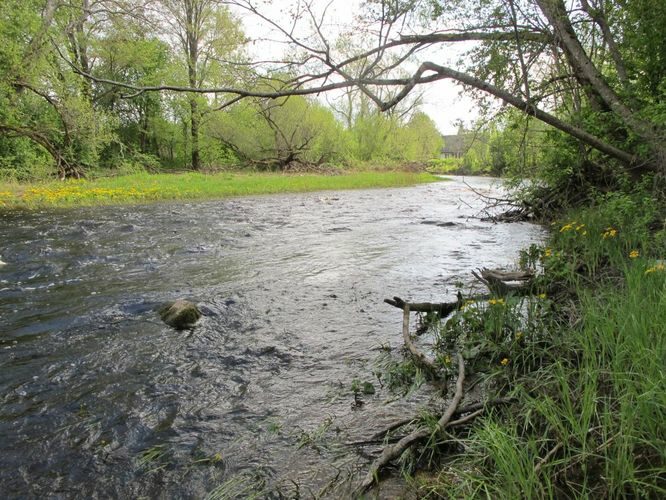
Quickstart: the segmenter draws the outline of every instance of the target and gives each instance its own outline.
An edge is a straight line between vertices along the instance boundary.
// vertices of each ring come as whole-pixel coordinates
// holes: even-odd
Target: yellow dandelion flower
[[[476,303],[475,302],[474,300],[465,300],[460,308],[461,311],[463,311],[467,309],[470,306]]]
[[[654,266],[653,266],[645,271],[645,275],[647,275],[656,272],[663,272],[666,268],[665,264],[658,264]]]
[[[634,259],[638,258],[640,254],[641,253],[637,250],[632,250],[629,254],[629,258]]]
[[[510,362],[508,358],[503,358],[500,363],[503,366],[507,366],[509,363]]]
[[[552,249],[548,248],[547,247],[544,251],[544,257],[551,257],[552,255]]]
[[[547,294],[545,293],[540,293],[542,294],[538,294],[538,298],[543,300],[547,298]]]
[[[617,230],[611,227],[610,227],[606,229],[606,231],[602,234],[602,238],[604,239],[615,238],[617,235]]]
[[[567,224],[563,226],[562,227],[560,230],[561,234],[563,232],[566,232],[572,230],[574,226],[571,224]]]
[[[504,305],[505,303],[504,299],[500,298],[496,299],[489,299],[488,302],[491,305]]]

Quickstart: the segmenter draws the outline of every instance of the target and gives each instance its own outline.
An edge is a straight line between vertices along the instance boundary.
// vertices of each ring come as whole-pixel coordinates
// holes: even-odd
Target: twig
[[[483,413],[486,410],[482,408],[470,414],[460,418],[454,421],[449,422],[447,426],[448,428],[462,425],[472,420]]]
[[[534,474],[538,474],[544,465],[563,447],[563,443],[559,442],[541,459],[539,461],[536,465],[534,469]]]
[[[410,418],[402,420],[395,422],[385,429],[381,431],[377,432],[370,437],[370,440],[374,440],[381,439],[391,432],[399,428],[409,424],[417,421],[418,417],[410,417]]]
[[[455,411],[453,416],[455,417],[480,410],[485,410],[491,407],[496,406],[515,403],[517,400],[513,398],[500,398],[496,399],[472,404],[460,408]],[[381,439],[391,432],[401,427],[417,421],[418,417],[411,417],[393,423],[385,429],[372,435],[368,441],[370,443],[376,442],[376,440]],[[352,444],[359,444],[360,442]],[[453,422],[449,425],[452,426]]]
[[[365,492],[374,484],[378,477],[379,471],[392,460],[400,456],[406,450],[415,443],[425,438],[431,434],[431,430],[426,427],[421,427],[402,439],[398,443],[386,447],[380,456],[371,466],[367,474],[358,489],[359,493]],[[458,406],[463,396],[463,387],[465,376],[465,369],[463,357],[459,354],[458,359],[458,378],[456,384],[456,392],[450,404],[435,426],[434,432],[440,432],[448,425]]]
[[[415,346],[411,339],[409,331],[410,305],[405,302],[403,310],[403,328],[402,330],[404,342],[410,353],[416,362],[427,368],[431,372],[436,375],[439,371],[438,366],[433,360],[429,358]]]

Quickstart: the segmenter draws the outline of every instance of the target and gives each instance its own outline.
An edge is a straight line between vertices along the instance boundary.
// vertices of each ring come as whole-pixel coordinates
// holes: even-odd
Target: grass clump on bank
[[[142,203],[163,200],[211,199],[250,195],[350,189],[401,187],[440,180],[429,173],[393,172],[357,172],[341,175],[316,175],[312,174],[292,175],[256,173],[226,173],[211,175],[195,173],[173,174],[137,174],[91,180],[77,180],[32,184],[0,184],[0,208],[10,209],[18,208],[61,207],[88,205],[105,205],[131,203]]]
[[[459,443],[457,455],[446,455],[440,472],[418,486],[423,497],[552,498],[664,498],[666,492],[666,230],[663,207],[642,191],[601,196],[592,207],[572,211],[552,226],[552,234],[546,245],[524,251],[523,262],[543,271],[532,299],[508,296],[482,305],[471,304],[457,313],[442,330],[438,348],[443,352],[455,337],[471,370],[485,372],[488,386],[503,396],[516,397],[516,404],[476,421]]]

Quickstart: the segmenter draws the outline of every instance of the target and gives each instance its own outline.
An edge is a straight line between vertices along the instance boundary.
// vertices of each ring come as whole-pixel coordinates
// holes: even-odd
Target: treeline
[[[544,166],[552,163],[552,157],[561,147],[557,140],[557,133],[543,123],[525,116],[514,110],[506,110],[501,116],[497,116],[493,121],[480,121],[475,127],[468,129],[459,127],[456,137],[444,136],[444,152],[454,149],[455,153],[428,161],[428,170],[434,173],[452,173],[466,175],[484,175],[505,176],[521,178],[537,178]]]
[[[258,74],[258,67],[250,64],[241,22],[220,2],[165,0],[153,2],[6,0],[0,3],[0,176],[20,180],[50,176],[75,177],[102,170],[125,172],[140,169],[187,169],[202,170],[241,165],[264,169],[288,169],[299,164],[426,161],[438,155],[442,139],[433,122],[412,102],[386,113],[380,113],[357,89],[338,96],[332,107],[313,97],[255,98],[229,102],[225,93],[188,93],[170,90],[149,93],[132,87],[182,86],[193,89],[234,87],[273,90],[287,84],[293,75],[278,72]],[[124,88],[113,84],[112,80],[125,83]]]

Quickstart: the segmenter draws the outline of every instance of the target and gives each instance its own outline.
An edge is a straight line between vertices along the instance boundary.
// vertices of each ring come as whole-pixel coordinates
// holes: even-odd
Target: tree
[[[112,19],[102,35],[97,40],[95,51],[96,64],[95,73],[100,76],[143,84],[152,84],[159,83],[167,77],[170,54],[168,45],[156,37],[154,33],[147,32],[139,23],[126,19]],[[119,122],[118,132],[119,138],[123,145],[132,151],[159,156],[158,138],[154,126],[164,113],[162,95],[153,93],[142,94],[130,99],[124,99],[116,87],[105,85],[97,87],[95,94],[95,105],[117,117]]]
[[[242,161],[255,166],[285,170],[299,163],[316,164],[333,161],[341,157],[342,127],[336,120],[332,112],[311,98],[296,96],[287,98],[247,100],[232,107],[226,112],[212,115],[206,127],[208,134],[228,147]]]
[[[291,80],[289,89],[282,86],[272,91],[229,87],[207,88],[198,87],[158,86],[139,90],[168,90],[226,93],[234,103],[238,97],[272,97],[310,94],[343,88],[357,87],[382,110],[392,109],[421,85],[445,79],[453,79],[473,91],[492,96],[546,123],[579,141],[588,156],[590,147],[617,161],[628,173],[666,173],[663,113],[656,117],[650,111],[654,103],[663,108],[665,88],[661,81],[665,59],[646,55],[645,49],[640,49],[631,31],[646,32],[659,46],[659,27],[663,27],[664,3],[645,0],[629,5],[623,0],[576,0],[568,8],[562,0],[489,0],[485,2],[422,0],[375,0],[367,2],[360,26],[374,34],[375,46],[347,58],[338,52],[325,31],[325,16],[314,11],[315,5],[304,3],[289,26],[280,26],[250,1],[236,0],[235,5],[264,20],[297,48],[295,56],[282,61],[282,65],[300,76]],[[467,62],[454,67],[429,60],[427,49],[464,42],[477,44],[468,52]],[[300,20],[312,29],[303,36],[293,25]],[[597,114],[595,124],[586,120],[584,114],[588,109]],[[397,89],[385,98],[378,89],[388,87]],[[394,74],[414,67],[409,77]]]
[[[87,66],[87,43],[84,39],[83,19],[77,14],[82,7],[75,4],[65,4],[55,0],[22,2],[11,0],[0,4],[0,85],[2,92],[0,99],[0,134],[7,139],[18,138],[27,139],[49,154],[60,177],[78,177],[82,175],[83,165],[94,163],[101,148],[110,140],[110,117],[95,113],[91,102],[90,81],[82,79],[71,71],[55,53],[53,46],[61,48],[68,46],[76,56],[77,64]]]
[[[236,50],[243,40],[243,34],[227,9],[218,0],[160,0],[167,13],[166,17],[159,13],[156,21],[162,24],[166,33],[175,36],[187,69],[187,85],[193,89],[202,89],[205,84],[210,82],[219,83],[211,77],[215,74],[213,67],[215,62],[219,63],[232,52]],[[196,170],[201,169],[200,148],[200,130],[203,111],[202,107],[206,106],[206,101],[198,98],[196,94],[189,95],[190,120],[191,167]]]

